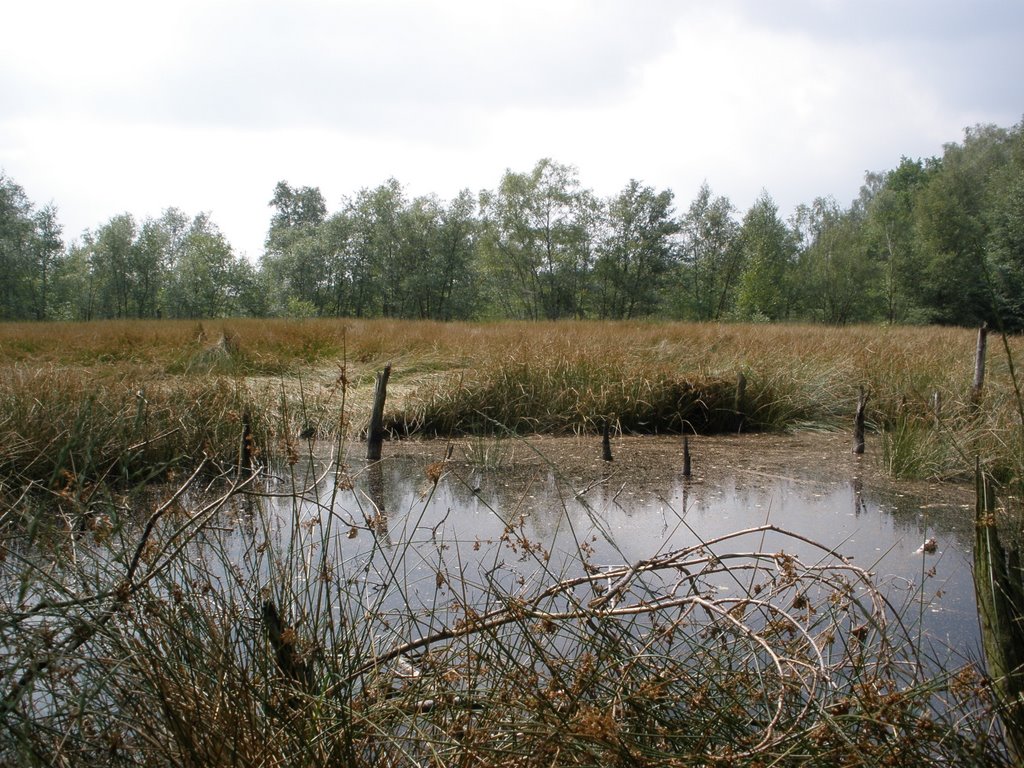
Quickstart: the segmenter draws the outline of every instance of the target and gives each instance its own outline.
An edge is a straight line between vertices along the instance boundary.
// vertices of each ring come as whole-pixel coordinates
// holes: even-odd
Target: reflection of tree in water
[[[370,503],[369,507],[363,510],[367,524],[384,546],[390,549],[393,545],[390,535],[387,514],[387,505],[385,497],[385,484],[382,461],[374,461],[367,466],[367,489],[364,495]]]
[[[851,480],[850,484],[853,495],[853,509],[855,517],[860,517],[862,514],[867,513],[867,506],[863,496],[863,478],[859,475],[855,475]]]

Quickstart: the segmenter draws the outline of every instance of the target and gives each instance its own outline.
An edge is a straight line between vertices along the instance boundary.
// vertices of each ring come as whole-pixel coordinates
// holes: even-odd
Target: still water
[[[302,463],[279,475],[278,486],[306,488],[301,501],[284,494],[268,508],[276,538],[288,537],[297,525],[305,530],[331,531],[330,567],[357,574],[366,588],[403,586],[389,603],[436,613],[458,572],[462,585],[496,585],[527,594],[554,577],[571,574],[582,547],[590,563],[602,569],[629,564],[768,522],[809,539],[869,570],[917,637],[936,649],[934,657],[979,658],[979,638],[970,562],[973,537],[972,501],[965,487],[894,484],[879,471],[878,458],[853,456],[843,435],[806,434],[692,439],[693,477],[682,478],[682,444],[678,438],[624,438],[614,442],[615,461],[601,461],[598,441],[573,438],[392,444],[385,447],[385,460],[370,467],[353,456],[346,457],[340,479],[321,462]],[[823,553],[815,547],[771,532],[757,534],[746,548],[767,552],[784,551],[812,561]]]

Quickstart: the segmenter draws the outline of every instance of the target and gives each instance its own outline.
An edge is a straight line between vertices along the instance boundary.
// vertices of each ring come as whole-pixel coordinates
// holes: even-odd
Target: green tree
[[[268,277],[267,283],[273,290],[271,304],[275,313],[285,314],[290,302],[298,302],[315,307],[314,312],[324,314],[333,297],[328,271],[329,254],[323,237],[327,216],[326,204],[318,187],[293,188],[286,181],[279,181],[269,204],[274,210],[261,263],[261,269]]]
[[[228,304],[233,315],[257,317],[264,317],[272,314],[269,299],[270,293],[263,274],[246,258],[236,256],[231,262],[228,281]]]
[[[230,245],[208,215],[202,213],[194,217],[181,242],[180,250],[172,266],[165,299],[169,314],[174,317],[195,318],[217,317],[239,313],[239,307],[236,301],[241,292],[240,279],[247,272],[233,253]]]
[[[54,206],[47,206],[37,211],[21,187],[5,175],[0,172],[0,319],[45,319],[53,315],[53,277],[63,255],[61,230]]]
[[[596,240],[597,204],[592,193],[581,188],[575,168],[543,159],[528,174],[506,171],[496,191],[481,193],[482,229],[481,246],[491,299],[505,316],[533,319],[581,316],[584,312]]]
[[[276,185],[272,199],[269,204],[276,210],[271,221],[268,241],[272,241],[276,236],[298,228],[317,227],[325,221],[327,213],[326,203],[320,190],[316,187],[293,188],[285,181],[279,181]]]
[[[816,198],[810,206],[800,205],[793,218],[792,230],[797,239],[800,298],[804,310],[812,319],[832,324],[840,324],[871,319],[877,310],[875,300],[879,293],[877,264],[869,255],[865,240],[862,209],[857,203],[844,211],[833,198]]]
[[[884,173],[868,173],[860,195],[860,203],[865,212],[864,233],[868,249],[874,254],[882,269],[882,294],[884,301],[884,316],[887,322],[894,323],[923,319],[925,311],[920,302],[919,280],[923,269],[921,253],[917,241],[915,218],[915,209],[917,194],[937,167],[937,161],[924,162],[903,157],[897,169]]]
[[[1007,161],[993,173],[987,194],[985,215],[987,232],[986,248],[987,266],[994,305],[995,319],[1006,328],[1016,331],[1024,330],[1024,121],[1009,131],[1007,136],[1008,150]]]
[[[989,235],[987,210],[989,187],[1001,170],[1010,162],[1008,131],[992,126],[979,126],[966,131],[964,144],[947,144],[939,165],[915,197],[916,238],[923,268],[917,282],[919,302],[928,309],[928,319],[932,322],[973,325],[985,320],[994,320],[992,295],[987,276],[986,250]]]
[[[659,192],[632,179],[620,194],[608,201],[605,228],[594,269],[594,284],[597,295],[596,310],[599,317],[619,319],[655,314],[660,310],[667,276],[671,273],[675,256],[673,239],[681,227],[673,216],[673,193],[668,190]]]
[[[127,318],[133,315],[134,250],[137,227],[134,218],[126,213],[112,218],[93,234],[87,234],[85,240],[90,252],[91,292],[94,298],[89,311],[90,318]]]
[[[0,319],[21,319],[27,317],[31,311],[31,285],[30,281],[31,243],[33,232],[32,205],[22,188],[6,176],[0,173]]]
[[[443,320],[470,319],[476,315],[479,299],[479,271],[476,259],[479,223],[475,216],[477,203],[472,193],[465,188],[442,210],[435,237],[435,268],[432,275],[431,286],[434,297],[432,317]]]
[[[324,313],[336,316],[354,314],[352,290],[353,284],[353,249],[355,228],[355,221],[350,210],[342,210],[331,215],[319,229],[322,256],[324,260],[324,279],[326,298]]]
[[[767,192],[763,192],[744,217],[739,236],[739,244],[743,252],[744,267],[740,280],[736,306],[737,315],[744,320],[763,320],[774,321],[788,319],[794,307],[794,295],[792,278],[793,260],[796,250],[794,236],[778,215],[778,208]]]
[[[142,225],[131,252],[131,267],[132,277],[130,286],[135,315],[139,317],[157,317],[162,315],[161,299],[168,273],[174,259],[172,253],[173,232],[167,225],[168,221],[173,221],[180,212],[167,211],[160,220],[147,219]]]
[[[702,321],[722,319],[733,306],[743,264],[743,252],[739,245],[740,226],[735,217],[735,208],[726,196],[713,197],[709,186],[705,181],[681,222],[682,239],[679,286],[675,304],[675,315]]]
[[[407,204],[401,184],[393,178],[375,188],[361,190],[351,205],[353,224],[350,270],[352,285],[352,308],[355,316],[373,316],[398,317],[407,308],[408,270],[412,268],[413,252],[402,247],[402,218]]]
[[[405,278],[403,316],[434,319],[464,318],[471,315],[474,302],[474,242],[473,197],[466,189],[447,206],[434,196],[416,198],[402,213],[399,219],[399,227],[402,271]]]
[[[49,204],[34,214],[33,218],[34,230],[31,242],[32,268],[31,280],[33,303],[32,317],[36,320],[45,320],[54,316],[53,297],[53,289],[54,275],[59,269],[64,256],[64,246],[61,236],[62,229],[57,219],[56,209]]]
[[[69,244],[54,273],[52,296],[53,316],[58,319],[82,321],[92,319],[94,308],[94,277],[92,272],[91,251],[88,242],[82,241]]]

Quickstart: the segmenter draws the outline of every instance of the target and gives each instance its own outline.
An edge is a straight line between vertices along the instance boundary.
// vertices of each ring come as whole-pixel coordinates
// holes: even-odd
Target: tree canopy
[[[785,219],[767,190],[743,213],[704,182],[689,205],[677,212],[675,192],[630,179],[618,193],[603,199],[582,185],[576,168],[545,158],[526,170],[507,170],[492,190],[463,191],[447,202],[433,195],[411,198],[396,178],[355,192],[331,211],[319,188],[278,181],[268,202],[273,211],[262,257],[256,265],[236,255],[209,213],[187,214],[175,208],[141,222],[121,212],[65,245],[55,206],[35,207],[18,184],[0,171],[0,320],[226,316],[332,316],[461,319],[655,318],[722,320],[976,324],[985,321],[1013,330],[1024,330],[1024,122],[1008,129],[984,124],[967,129],[961,142],[948,143],[939,157],[900,160],[892,170],[866,173],[859,196],[846,206],[829,197],[814,198]]]

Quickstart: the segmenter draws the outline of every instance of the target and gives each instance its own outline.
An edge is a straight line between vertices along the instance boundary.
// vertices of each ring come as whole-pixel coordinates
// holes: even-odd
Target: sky
[[[396,178],[410,197],[495,189],[505,171],[527,172],[543,157],[577,168],[581,184],[604,198],[620,192],[631,179],[674,192],[677,211],[684,212],[704,182],[743,212],[766,190],[786,217],[800,204],[830,195],[845,206],[855,198],[867,172],[895,168],[902,158],[941,156],[943,144],[962,141],[965,128],[984,122],[1010,128],[1024,119],[1024,3],[1012,0],[274,0],[37,0],[6,4],[0,59],[0,171],[23,188],[35,206],[55,205],[67,242],[125,212],[141,221],[173,206],[190,215],[207,212],[238,253],[258,261],[268,229],[275,183],[319,187],[331,212],[359,191]]]

